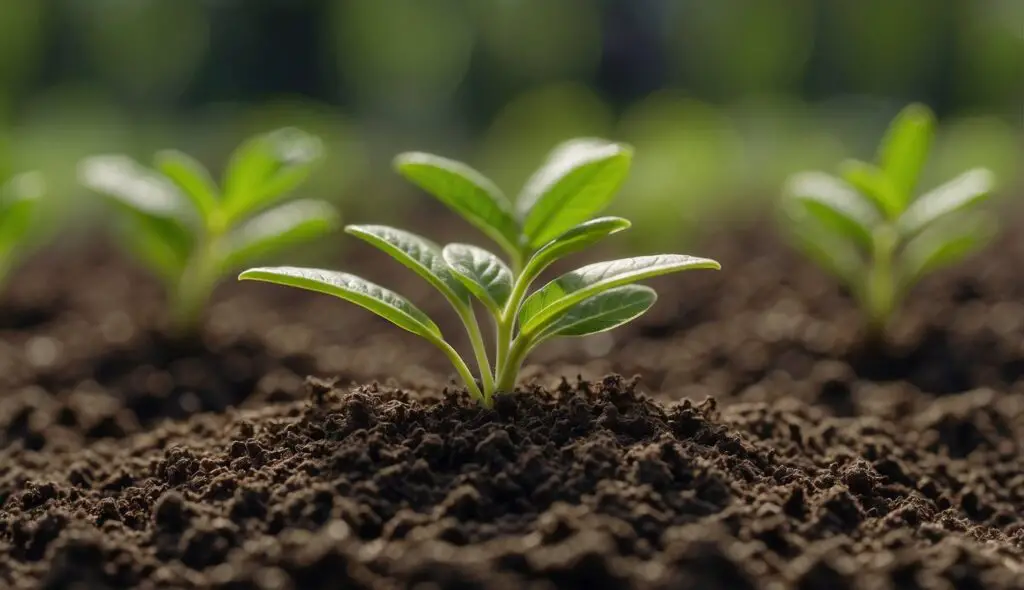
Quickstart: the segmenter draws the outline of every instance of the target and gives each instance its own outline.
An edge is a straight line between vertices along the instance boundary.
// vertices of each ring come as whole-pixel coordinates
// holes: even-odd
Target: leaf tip
[[[920,102],[914,102],[905,106],[899,113],[898,118],[904,120],[918,124],[933,124],[935,116],[930,107]]]
[[[283,161],[295,164],[308,164],[321,160],[325,152],[323,142],[320,138],[297,127],[284,127],[267,133],[264,138],[270,142],[278,157]]]
[[[978,191],[988,193],[994,190],[997,184],[996,174],[988,168],[979,167],[971,170],[968,173],[972,183],[978,187]]]
[[[258,272],[262,270],[261,268],[250,268],[239,273],[237,280],[241,281],[244,280],[255,280]]]
[[[429,159],[430,155],[420,151],[408,151],[400,153],[393,157],[392,162],[392,167],[395,171],[402,172],[410,166],[421,164]]]

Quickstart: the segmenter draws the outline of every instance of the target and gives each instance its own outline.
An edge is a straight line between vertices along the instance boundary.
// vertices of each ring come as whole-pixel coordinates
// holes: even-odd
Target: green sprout
[[[903,110],[891,124],[879,149],[877,166],[853,160],[842,163],[841,179],[821,172],[800,172],[788,180],[783,201],[784,220],[797,247],[844,283],[861,305],[872,337],[882,336],[895,310],[914,284],[927,274],[957,262],[984,246],[995,233],[996,222],[992,214],[972,209],[990,194],[994,183],[993,173],[985,169],[972,169],[914,199],[914,194],[933,139],[935,121],[929,108],[914,103]]]
[[[318,138],[296,129],[286,128],[251,138],[233,153],[219,188],[206,169],[193,158],[176,150],[161,151],[155,156],[154,169],[149,169],[122,155],[93,156],[81,162],[80,179],[88,187],[107,196],[124,215],[121,235],[128,249],[165,283],[175,329],[184,335],[195,331],[212,291],[221,277],[295,242],[309,240],[336,229],[339,216],[327,202],[305,199],[277,203],[306,180],[323,152]]]
[[[560,276],[528,295],[532,283],[554,262],[631,226],[625,218],[593,216],[606,207],[626,177],[632,160],[632,148],[596,139],[576,139],[559,145],[524,187],[515,205],[488,179],[463,163],[420,152],[400,154],[394,162],[397,171],[489,236],[507,255],[509,263],[490,251],[468,244],[450,244],[442,248],[426,239],[400,229],[376,225],[351,225],[345,231],[381,250],[425,279],[446,297],[467,330],[479,371],[479,385],[460,354],[446,341],[436,323],[404,297],[353,275],[335,271],[289,267],[255,268],[243,272],[238,278],[265,281],[329,294],[350,301],[431,342],[447,355],[472,395],[489,408],[495,393],[511,391],[527,354],[553,337],[589,335],[610,330],[639,317],[655,303],[656,293],[652,288],[631,284],[647,278],[690,269],[719,269],[714,260],[682,255],[642,256],[592,264]],[[473,307],[474,298],[493,320],[495,333],[494,362],[492,366]]]
[[[26,237],[32,229],[39,212],[39,201],[45,190],[45,186],[41,175],[37,172],[28,172],[16,175],[0,185],[0,285],[4,282],[23,253]]]

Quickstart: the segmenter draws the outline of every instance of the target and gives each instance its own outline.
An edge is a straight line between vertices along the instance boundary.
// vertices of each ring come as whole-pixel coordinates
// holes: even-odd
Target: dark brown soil
[[[643,322],[603,337],[551,344],[536,355],[524,373],[525,392],[503,398],[493,412],[476,408],[447,384],[452,371],[430,347],[355,308],[326,297],[257,285],[225,287],[199,340],[171,341],[161,332],[162,298],[158,288],[102,248],[54,255],[22,273],[0,316],[0,588],[666,588],[928,588],[1024,588],[1024,281],[1017,270],[1024,242],[1011,227],[989,257],[944,273],[921,284],[894,325],[890,346],[864,349],[856,309],[838,287],[759,228],[712,240],[695,253],[717,257],[725,269],[660,279],[661,302]],[[405,292],[432,314],[446,318],[444,304],[416,279],[383,268],[380,255],[353,248],[346,265]],[[601,375],[641,373],[641,383]]]
[[[309,375],[327,375],[345,382],[398,379],[407,386],[422,383],[438,389],[447,383],[447,368],[431,351],[379,319],[329,298],[271,286],[225,282],[208,313],[209,320],[199,335],[189,338],[172,337],[165,323],[165,296],[157,283],[104,246],[80,254],[50,253],[23,270],[5,295],[0,316],[0,448],[17,441],[36,451],[49,442],[62,448],[73,448],[87,440],[122,437],[143,431],[162,419],[179,419],[203,411],[222,411],[230,407],[253,407],[301,398],[302,381]],[[429,288],[407,280],[413,295],[426,295]],[[429,302],[424,308],[442,316],[444,302]],[[421,358],[431,369],[418,368]]]
[[[762,229],[752,229],[726,235],[699,248],[699,254],[715,257],[725,268],[720,272],[691,273],[659,280],[659,304],[637,324],[604,336],[596,359],[584,360],[584,354],[595,342],[557,341],[534,357],[538,369],[565,364],[555,374],[598,376],[611,371],[643,374],[645,387],[663,399],[715,397],[722,401],[775,401],[782,395],[828,406],[837,415],[878,414],[882,406],[908,396],[928,404],[936,397],[986,387],[1006,393],[1024,393],[1024,278],[1018,270],[1024,256],[1024,242],[1017,222],[983,256],[927,278],[914,291],[891,325],[887,345],[867,347],[858,308],[841,287]]]
[[[0,471],[3,583],[11,588],[729,588],[1022,588],[1024,483],[1020,457],[1021,405],[984,391],[943,399],[928,411],[894,424],[871,418],[839,419],[790,399],[777,404],[745,403],[718,409],[714,400],[663,405],[636,394],[632,384],[610,377],[602,383],[566,385],[555,392],[534,390],[503,399],[493,411],[481,410],[453,393],[436,401],[376,387],[336,390],[313,383],[310,403],[299,402],[166,424],[119,444],[103,441],[77,453],[8,453]],[[955,460],[948,456],[969,441],[971,456]]]

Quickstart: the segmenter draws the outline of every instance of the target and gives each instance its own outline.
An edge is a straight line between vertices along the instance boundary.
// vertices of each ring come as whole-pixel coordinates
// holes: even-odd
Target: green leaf
[[[511,293],[513,284],[513,274],[507,265],[494,254],[476,246],[465,244],[449,244],[443,248],[442,253],[444,259],[453,272],[454,276],[495,315],[500,315]]]
[[[547,329],[543,333],[541,340],[553,337],[573,337],[590,335],[610,330],[630,322],[644,313],[653,306],[657,299],[657,293],[649,287],[637,285],[626,285],[607,290],[582,301],[573,306]]]
[[[126,156],[116,155],[86,157],[79,166],[79,178],[83,185],[113,199],[115,203],[134,211],[148,216],[172,221],[186,228],[194,228],[196,220],[196,212],[177,188],[164,177],[145,168]]]
[[[818,219],[810,218],[800,223],[787,223],[788,235],[792,244],[826,271],[836,277],[851,289],[858,290],[863,282],[865,267],[863,255],[853,243],[834,233],[826,226],[821,225]]]
[[[901,214],[906,205],[886,175],[876,167],[871,164],[853,159],[844,161],[840,165],[840,174],[843,179],[860,193],[871,200],[879,210],[883,212],[888,219],[895,219]]]
[[[297,200],[263,212],[245,222],[230,232],[225,238],[225,252],[222,265],[225,269],[236,268],[255,259],[299,242],[310,240],[328,233],[337,228],[339,219],[338,214],[332,206],[322,201],[310,200]]]
[[[359,277],[341,272],[309,268],[285,267],[262,267],[247,270],[239,275],[239,280],[254,280],[273,283],[331,295],[346,300],[366,309],[402,328],[436,343],[444,340],[436,324],[423,312],[402,296]]]
[[[874,206],[848,185],[840,180],[827,174],[816,172],[805,172],[794,175],[788,182],[785,191],[787,198],[785,209],[794,224],[806,223],[806,217],[813,217],[821,224],[859,244],[866,249],[872,248],[872,231],[882,220]]]
[[[597,139],[576,139],[564,143],[554,149],[540,169],[528,180],[516,202],[517,212],[523,220],[523,231],[531,248],[540,247],[572,227],[589,219],[607,206],[628,175],[633,152],[630,147]]]
[[[532,277],[537,275],[553,262],[564,257],[582,250],[608,236],[629,228],[631,224],[628,220],[617,217],[602,217],[585,222],[570,229],[546,244],[538,250],[528,262],[528,267],[524,272]]]
[[[523,334],[538,334],[574,305],[596,294],[612,288],[669,273],[694,269],[719,269],[720,265],[714,260],[684,255],[669,254],[637,257],[597,263],[585,266],[553,280],[527,298],[519,312],[519,322]]]
[[[463,163],[422,152],[409,152],[398,155],[394,161],[395,170],[411,182],[432,195],[496,242],[507,252],[516,256],[520,256],[519,239],[520,227],[512,213],[512,207],[505,195],[485,176]]]
[[[934,133],[935,122],[933,114],[926,106],[919,104],[911,104],[903,109],[892,122],[881,144],[878,158],[880,167],[891,182],[901,200],[902,207],[910,202],[930,149]]]
[[[217,207],[218,203],[218,189],[208,172],[200,163],[187,154],[176,150],[165,150],[158,153],[155,157],[155,167],[176,185],[186,197],[188,197],[204,219],[208,218]]]
[[[904,237],[909,237],[919,232],[938,219],[971,206],[989,196],[995,182],[993,174],[989,170],[977,168],[967,172],[921,196],[904,212],[897,222],[898,229]]]
[[[900,281],[902,290],[908,289],[927,274],[960,261],[988,244],[996,233],[997,223],[993,216],[984,212],[946,217],[925,229],[906,244],[900,259]]]
[[[121,238],[129,252],[165,281],[172,283],[176,282],[187,263],[194,245],[193,229],[196,223],[196,212],[179,190],[164,177],[145,168],[125,156],[93,156],[83,160],[79,167],[80,181],[86,186],[108,197],[126,216],[121,231]]]
[[[0,259],[5,259],[19,247],[33,225],[39,209],[39,200],[45,192],[45,184],[41,174],[37,172],[30,172],[17,175],[0,186]]]
[[[469,292],[450,270],[442,255],[441,248],[432,242],[413,233],[382,225],[350,225],[345,228],[346,232],[378,248],[420,276],[436,288],[451,302],[465,307],[471,301]]]
[[[284,128],[252,138],[235,151],[225,173],[223,206],[226,224],[263,208],[278,198],[292,191],[306,180],[323,154],[322,142],[314,136],[295,128]]]
[[[183,233],[180,228],[171,224],[167,220],[139,214],[128,215],[118,226],[118,238],[125,250],[168,286],[176,286],[189,261],[192,249],[191,236]]]

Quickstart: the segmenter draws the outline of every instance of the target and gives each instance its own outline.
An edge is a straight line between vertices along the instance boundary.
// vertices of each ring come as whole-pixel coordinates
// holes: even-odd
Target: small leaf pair
[[[277,204],[305,181],[322,155],[320,140],[297,129],[287,128],[252,137],[234,152],[219,187],[202,165],[182,151],[161,151],[155,156],[154,169],[146,168],[124,155],[93,156],[81,162],[79,173],[82,184],[107,196],[124,215],[122,237],[127,248],[166,283],[170,296],[173,314],[179,331],[194,330],[215,285],[222,276],[290,244],[315,238],[336,229],[339,220],[335,210],[325,202],[306,199]]]
[[[933,114],[923,105],[911,104],[895,118],[881,144],[875,165],[853,160],[842,163],[841,178],[818,172],[796,173],[787,183],[782,207],[786,224],[798,248],[844,282],[859,300],[875,336],[883,332],[894,311],[911,287],[926,275],[960,260],[984,246],[995,233],[995,219],[991,214],[973,209],[992,192],[994,181],[991,171],[975,168],[914,199],[914,194],[932,142],[935,124]]]
[[[281,284],[334,295],[361,306],[434,344],[448,356],[473,396],[489,407],[496,391],[511,391],[527,354],[542,342],[560,336],[584,336],[612,329],[639,317],[656,302],[656,293],[648,287],[633,284],[647,278],[690,269],[719,269],[717,261],[682,255],[645,256],[592,264],[558,277],[529,295],[530,286],[552,263],[630,227],[629,221],[616,217],[594,217],[606,207],[627,176],[633,153],[628,146],[596,139],[576,139],[557,147],[527,183],[513,204],[487,177],[460,162],[420,152],[401,154],[394,160],[397,171],[489,236],[506,254],[510,262],[483,248],[467,244],[449,244],[443,247],[405,230],[376,225],[347,226],[346,231],[389,255],[433,285],[448,301],[467,330],[479,372],[479,384],[465,361],[444,337],[436,323],[402,296],[355,276],[341,272],[291,267],[254,268],[241,273],[240,278]],[[496,328],[493,366],[473,308],[474,299],[486,310]]]
[[[45,187],[42,177],[38,172],[29,172],[16,175],[0,185],[0,284],[5,280],[23,252],[27,235],[32,229],[38,215],[40,199],[44,193]]]

